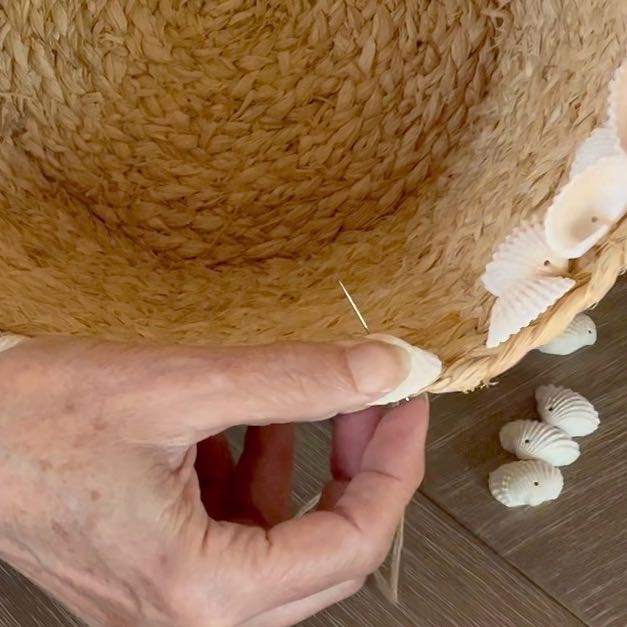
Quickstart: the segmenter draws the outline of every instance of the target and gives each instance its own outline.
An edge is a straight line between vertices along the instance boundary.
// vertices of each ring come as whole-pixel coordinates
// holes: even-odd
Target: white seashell
[[[627,152],[627,59],[617,71],[610,85],[609,106],[608,120],[610,128],[612,128],[617,137],[619,145],[623,151]]]
[[[0,333],[0,352],[12,348],[27,338],[23,336],[7,333]]]
[[[627,209],[627,154],[611,157],[605,157],[571,180],[556,197],[547,211],[545,219],[545,231],[547,243],[557,254],[567,258],[577,258],[583,255],[602,239],[617,222],[624,216]]]
[[[563,466],[571,464],[579,458],[580,454],[579,445],[562,430],[546,423],[532,420],[518,420],[506,424],[501,429],[499,436],[501,444],[505,450],[515,455],[520,459],[528,460],[532,459],[544,461],[554,466]]]
[[[531,323],[554,304],[565,294],[575,286],[575,280],[561,277],[540,277],[522,281],[512,290],[505,295],[497,299],[492,308],[487,343],[487,348],[494,348]]]
[[[585,436],[595,431],[598,427],[600,422],[598,412],[586,398],[570,389],[553,385],[546,385],[538,388],[535,393],[539,415],[545,422],[558,428],[573,437]]]
[[[609,126],[596,128],[587,139],[583,141],[577,149],[574,160],[571,166],[569,177],[571,179],[577,176],[595,164],[603,158],[619,155],[621,151],[616,130]]]
[[[560,470],[542,461],[535,460],[531,461],[519,461],[505,464],[491,473],[489,477],[489,489],[495,499],[508,507],[515,507],[527,505],[537,506],[547,501],[556,499],[561,493],[563,486],[563,478]]]
[[[557,276],[568,269],[568,260],[556,255],[547,244],[543,224],[539,221],[535,221],[516,228],[496,250],[481,279],[487,290],[496,296],[502,296],[512,289],[516,289],[517,284],[522,280],[542,276]]]
[[[395,389],[376,401],[373,405],[386,405],[399,402],[406,398],[415,396],[438,379],[442,371],[442,363],[438,357],[432,353],[409,344],[397,337],[383,334],[369,334],[369,338],[393,344],[402,348],[409,354],[411,361],[411,371],[405,381]]]
[[[580,349],[585,346],[590,346],[595,344],[597,339],[597,330],[594,321],[587,314],[578,314],[568,326],[563,333],[552,341],[543,346],[538,349],[541,353],[556,355],[568,355]]]

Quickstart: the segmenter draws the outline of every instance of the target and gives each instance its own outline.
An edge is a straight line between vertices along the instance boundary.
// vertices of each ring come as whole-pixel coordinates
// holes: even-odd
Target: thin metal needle
[[[366,332],[369,333],[369,329],[367,324],[364,318],[353,299],[347,289],[344,285],[340,279],[338,282],[348,301]]]

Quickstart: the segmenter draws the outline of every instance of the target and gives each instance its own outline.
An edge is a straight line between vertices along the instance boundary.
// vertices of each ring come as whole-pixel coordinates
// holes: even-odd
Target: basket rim
[[[625,217],[600,246],[591,253],[596,255],[586,268],[587,278],[579,281],[576,287],[534,322],[497,348],[486,351],[485,355],[464,357],[446,365],[440,378],[425,391],[435,394],[454,392],[468,392],[489,385],[493,379],[504,373],[521,361],[528,353],[550,342],[563,332],[577,314],[595,307],[617,282],[619,276],[627,271],[627,217]]]

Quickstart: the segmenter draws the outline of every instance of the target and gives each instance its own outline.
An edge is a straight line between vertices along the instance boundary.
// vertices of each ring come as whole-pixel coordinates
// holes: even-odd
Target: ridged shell
[[[610,127],[613,128],[618,138],[620,147],[627,152],[627,59],[617,71],[610,85],[609,106],[609,112],[608,119]]]
[[[585,346],[590,346],[595,344],[597,340],[597,328],[591,317],[585,314],[578,314],[568,326],[565,331],[551,342],[537,349],[543,353],[555,355],[568,355],[580,349]]]
[[[623,154],[617,156],[604,158],[575,177],[560,191],[547,211],[545,219],[545,231],[547,243],[557,254],[569,259],[581,257],[604,237],[615,224],[624,216],[627,209],[627,155]]]
[[[579,445],[568,435],[560,429],[546,423],[532,420],[518,420],[506,424],[501,429],[499,436],[502,447],[520,459],[528,460],[532,459],[544,461],[554,466],[566,466],[577,460],[580,455]]]
[[[543,224],[539,220],[517,227],[496,250],[482,277],[482,281],[487,290],[496,296],[502,296],[512,289],[516,289],[517,284],[522,280],[542,276],[557,276],[568,269],[568,260],[555,255],[546,242]]]
[[[615,129],[609,126],[606,126],[595,129],[588,138],[581,143],[577,149],[574,160],[571,166],[570,175],[570,179],[574,178],[604,158],[619,155],[621,151],[617,134]]]
[[[531,323],[547,310],[565,294],[575,286],[575,280],[561,277],[540,277],[522,281],[512,290],[505,295],[497,299],[492,308],[487,343],[487,348],[494,348]]]
[[[6,333],[8,334],[0,334],[0,352],[3,351],[8,350],[16,345],[22,341],[27,338],[23,336],[12,334]]]
[[[528,505],[537,506],[545,502],[557,499],[563,489],[563,478],[559,469],[545,462],[533,460],[535,461],[519,461],[505,464],[491,473],[489,477],[489,489],[495,499],[508,507],[516,507]]]
[[[545,422],[558,428],[573,437],[579,437],[587,435],[595,431],[600,423],[599,414],[590,401],[581,395],[567,388],[553,385],[546,385],[538,388],[535,393],[539,415]]]
[[[415,396],[438,379],[442,371],[442,363],[436,355],[425,350],[410,345],[396,337],[383,334],[370,334],[369,338],[396,345],[411,353],[411,370],[406,380],[397,388],[376,401],[375,405],[386,405],[398,402],[406,398]]]

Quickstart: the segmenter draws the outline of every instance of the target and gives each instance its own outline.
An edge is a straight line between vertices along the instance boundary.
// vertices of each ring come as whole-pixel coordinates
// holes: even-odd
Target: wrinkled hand
[[[212,349],[181,347],[146,348],[81,340],[27,340],[0,356],[0,556],[64,602],[73,611],[92,625],[154,627],[272,626],[291,625],[355,592],[385,558],[397,523],[422,477],[428,409],[422,399],[387,412],[369,406],[406,379],[409,362],[401,349],[381,342],[336,345],[294,344],[250,348]],[[331,481],[325,486],[319,510],[291,520],[290,491],[294,422],[318,420],[335,415]],[[249,425],[244,451],[238,463],[233,462],[223,432],[233,425]]]

